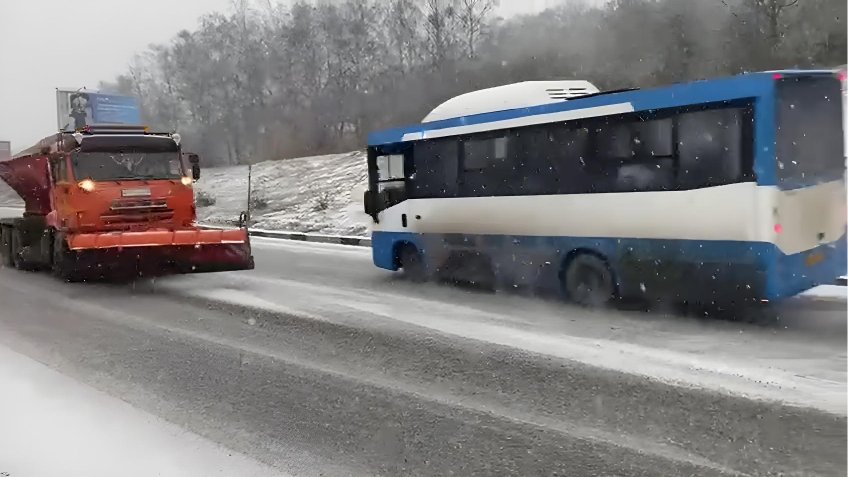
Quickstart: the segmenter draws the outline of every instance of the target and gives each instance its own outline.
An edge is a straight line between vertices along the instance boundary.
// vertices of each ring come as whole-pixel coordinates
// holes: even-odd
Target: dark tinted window
[[[462,141],[464,154],[463,161],[463,167],[465,171],[483,170],[499,163],[504,162],[507,158],[507,144],[508,140],[506,136],[482,138],[473,138]]]
[[[410,198],[455,197],[457,192],[458,153],[458,142],[456,138],[448,138],[422,141],[415,143],[414,150],[414,160],[413,171],[410,182]]]
[[[642,120],[634,118],[610,121],[605,124],[595,125],[597,149],[597,158],[603,160],[639,160],[652,159],[656,157],[669,157],[673,154],[672,133],[672,119]]]
[[[735,182],[742,178],[745,165],[743,158],[743,121],[750,121],[750,116],[743,109],[718,109],[684,113],[678,116],[678,127],[679,187],[685,189],[713,186]]]
[[[520,151],[516,156],[518,160],[518,166],[515,171],[514,180],[520,183],[518,193],[528,195],[569,193],[570,191],[583,189],[593,183],[586,169],[586,157],[589,146],[589,132],[586,128],[572,127],[560,123],[529,128],[519,130],[520,138]]]
[[[592,126],[590,130],[594,132],[593,138],[595,146],[588,155],[587,169],[592,173],[590,190],[585,192],[630,192],[660,190],[669,190],[674,188],[673,129],[672,118],[648,119],[636,116],[629,117],[609,118]]]
[[[509,134],[503,133],[486,137],[479,137],[465,138],[461,141],[463,153],[463,172],[460,179],[460,195],[468,196],[515,195],[518,185],[515,180],[516,162],[516,147],[509,147],[510,142],[518,142],[520,138],[520,132],[514,131]]]
[[[844,169],[844,160],[841,106],[841,87],[838,79],[834,77],[791,77],[779,81],[777,89],[777,145],[776,154],[778,179],[784,186],[792,187],[817,183],[842,178]]]
[[[662,111],[649,115],[629,115],[526,127],[468,138],[423,141],[415,147],[416,197],[490,196],[659,191],[696,188],[735,182],[751,177],[751,114],[748,108],[726,108],[697,111]],[[458,167],[457,156],[464,165]]]

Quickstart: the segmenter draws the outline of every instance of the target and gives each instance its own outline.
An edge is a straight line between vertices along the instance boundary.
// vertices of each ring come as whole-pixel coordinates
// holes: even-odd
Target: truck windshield
[[[85,152],[74,154],[72,158],[74,177],[79,180],[87,178],[97,181],[140,179],[178,179],[184,175],[179,153],[171,152]]]
[[[782,188],[791,189],[839,179],[843,177],[845,165],[844,161],[841,102],[841,85],[836,77],[823,76],[811,77],[791,77],[781,80],[777,89],[777,175]]]

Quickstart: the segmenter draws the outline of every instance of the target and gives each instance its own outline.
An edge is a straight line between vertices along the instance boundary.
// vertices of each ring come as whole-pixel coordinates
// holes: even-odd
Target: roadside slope
[[[367,231],[367,217],[362,210],[361,199],[354,199],[352,192],[359,187],[364,188],[367,178],[365,153],[360,152],[267,161],[254,164],[251,179],[253,194],[253,226],[257,228],[344,235],[365,235]],[[205,223],[223,225],[232,224],[246,208],[247,200],[248,166],[233,166],[204,169],[201,179],[195,186],[199,197],[198,210],[199,220]],[[214,204],[204,202],[210,197]]]

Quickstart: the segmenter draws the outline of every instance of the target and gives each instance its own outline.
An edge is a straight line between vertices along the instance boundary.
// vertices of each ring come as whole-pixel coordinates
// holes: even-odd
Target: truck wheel
[[[2,264],[7,267],[14,267],[12,246],[11,241],[12,229],[7,226],[2,226],[0,229],[0,247],[3,247],[0,251],[0,256],[2,256]]]
[[[12,230],[11,249],[11,259],[13,267],[19,270],[30,270],[30,268],[22,256],[22,244],[23,240],[21,231],[17,228]]]
[[[57,232],[54,236],[52,260],[52,271],[55,276],[63,280],[70,282],[81,281],[75,269],[75,265],[71,251],[69,250],[62,234]]]
[[[615,297],[615,288],[612,274],[606,263],[596,256],[585,252],[574,257],[567,263],[563,278],[563,286],[566,297],[571,301],[583,306],[596,307],[608,304]]]

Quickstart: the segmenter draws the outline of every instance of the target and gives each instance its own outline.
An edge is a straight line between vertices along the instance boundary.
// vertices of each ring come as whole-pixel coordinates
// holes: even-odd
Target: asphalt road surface
[[[352,247],[255,239],[255,271],[174,277],[123,285],[62,283],[48,275],[0,268],[0,345],[44,364],[63,375],[284,474],[312,476],[371,475],[659,476],[664,475],[846,475],[846,314],[844,302],[802,301],[734,321],[619,310],[589,311],[534,297],[477,292],[440,285],[410,283],[372,267],[368,250]]]

